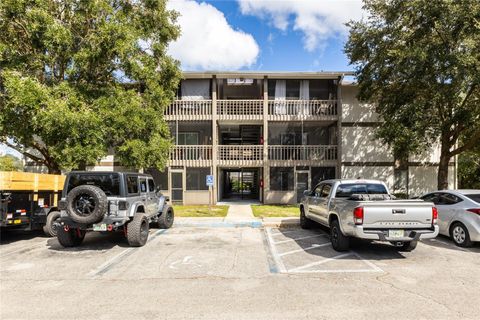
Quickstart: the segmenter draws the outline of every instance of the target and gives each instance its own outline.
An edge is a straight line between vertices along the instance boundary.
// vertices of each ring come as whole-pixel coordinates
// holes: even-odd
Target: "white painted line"
[[[267,241],[269,245],[273,259],[278,268],[278,272],[282,273],[286,273],[286,268],[283,262],[278,253],[275,245],[274,244],[271,233],[271,228],[266,227],[268,228],[265,228],[265,232],[267,236]]]
[[[288,272],[297,272],[301,270],[307,269],[311,267],[321,265],[328,262],[335,260],[355,254],[353,252],[349,252],[347,253],[341,254],[336,256],[319,261],[315,262],[288,270]]]
[[[294,230],[290,230],[282,232],[279,232],[271,233],[272,236],[275,236],[284,234],[288,234],[298,232],[305,232],[305,230],[301,229],[296,229]],[[279,230],[278,228],[277,230]]]
[[[311,246],[306,248],[302,248],[286,252],[282,253],[279,254],[280,257],[291,254],[301,252],[327,246],[330,246],[331,244],[329,241],[328,243],[318,244],[314,244]]]
[[[370,261],[361,257],[358,253],[354,252],[354,255],[360,259],[363,262],[369,266],[375,271],[378,272],[385,272],[382,269]]]
[[[430,239],[431,242],[437,242],[456,249],[466,252],[475,252],[468,249],[456,246],[455,244],[447,242],[442,240],[438,240],[437,238],[433,239]]]
[[[301,274],[310,273],[366,273],[383,272],[371,269],[338,269],[336,270],[312,270],[292,271],[288,271],[291,273]]]
[[[310,238],[321,237],[328,236],[325,234],[318,234],[316,235],[308,236],[292,239],[284,240],[282,241],[274,242],[272,243],[276,245],[289,242],[294,241],[306,239]]]

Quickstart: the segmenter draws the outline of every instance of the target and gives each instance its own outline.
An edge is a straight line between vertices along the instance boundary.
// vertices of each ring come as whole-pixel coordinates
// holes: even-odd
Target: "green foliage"
[[[23,165],[20,160],[10,155],[0,156],[0,171],[22,171],[23,169]]]
[[[480,149],[475,151],[471,151],[460,154],[458,164],[459,188],[466,189],[480,189]]]
[[[394,0],[390,1],[376,0],[365,0],[365,9],[370,13],[369,18],[363,21],[349,23],[350,37],[344,49],[355,67],[359,86],[359,99],[377,102],[376,110],[384,121],[376,134],[392,147],[397,157],[405,159],[408,154],[421,152],[436,142],[441,142],[441,155],[438,182],[438,188],[447,188],[448,161],[454,156],[471,149],[480,142],[480,2],[476,0],[454,1],[447,0],[443,1],[416,0],[412,1]],[[469,138],[458,141],[461,135]]]
[[[179,29],[175,24],[177,13],[165,9],[166,0],[146,0],[133,2],[126,0],[99,0],[93,1],[71,0],[60,1],[48,0],[2,0],[0,4],[0,72],[0,141],[8,144],[40,164],[46,165],[52,173],[63,169],[79,168],[94,163],[111,151],[116,154],[116,159],[126,166],[139,168],[152,166],[161,168],[165,166],[171,144],[170,134],[162,115],[165,108],[174,97],[180,76],[177,62],[166,54],[168,43],[178,37]]]

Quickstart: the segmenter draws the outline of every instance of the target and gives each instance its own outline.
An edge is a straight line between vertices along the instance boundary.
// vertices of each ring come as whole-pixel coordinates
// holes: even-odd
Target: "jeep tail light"
[[[432,224],[437,224],[438,216],[438,211],[436,207],[432,207]]]
[[[467,211],[480,215],[480,208],[470,208],[472,209],[467,209]]]
[[[128,202],[124,201],[118,201],[118,210],[127,210],[128,206]]]
[[[364,208],[362,207],[356,207],[353,212],[354,220],[355,225],[361,225],[363,224],[364,216]]]

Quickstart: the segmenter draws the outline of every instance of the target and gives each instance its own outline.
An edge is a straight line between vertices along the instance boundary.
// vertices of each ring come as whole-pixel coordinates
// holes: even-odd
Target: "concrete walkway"
[[[232,203],[229,207],[225,220],[242,220],[246,221],[250,220],[254,218],[251,207],[249,204],[236,204]]]

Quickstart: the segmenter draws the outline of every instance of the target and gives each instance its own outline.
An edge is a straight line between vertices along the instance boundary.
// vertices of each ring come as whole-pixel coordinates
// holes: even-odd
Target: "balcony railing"
[[[212,145],[177,145],[171,150],[170,159],[172,161],[180,161],[201,160],[212,160]]]
[[[263,145],[219,145],[218,148],[218,160],[237,161],[259,161],[263,160]]]
[[[176,100],[170,105],[169,105],[165,111],[165,116],[174,116],[178,117],[187,116],[187,117],[192,116],[211,116],[212,112],[212,100]]]
[[[337,114],[337,108],[338,100],[268,100],[269,115],[278,116],[286,115],[287,116],[336,116]]]
[[[217,110],[218,110],[217,114],[220,116],[243,115],[256,115],[260,116],[263,115],[263,100],[217,100]]]
[[[288,145],[274,145],[268,147],[268,159],[270,160],[289,161],[287,160],[300,161],[332,160],[337,160],[337,145],[302,145],[298,146]]]

